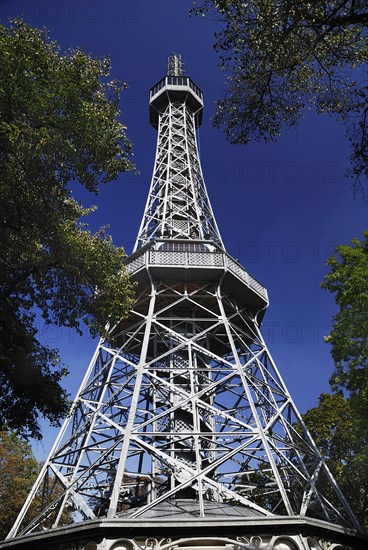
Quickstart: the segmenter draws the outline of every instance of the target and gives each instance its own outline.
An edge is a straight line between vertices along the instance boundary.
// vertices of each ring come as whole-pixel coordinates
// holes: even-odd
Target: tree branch
[[[349,25],[354,25],[359,24],[368,25],[368,12],[366,13],[357,14],[355,13],[351,13],[348,15],[334,16],[336,17],[326,19],[320,18],[314,20],[314,25],[323,26],[327,25],[330,29],[342,26],[345,27]]]

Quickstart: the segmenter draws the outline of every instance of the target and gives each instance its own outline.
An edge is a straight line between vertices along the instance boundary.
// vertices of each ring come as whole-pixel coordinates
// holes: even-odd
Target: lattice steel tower
[[[113,328],[108,339],[100,341],[68,417],[30,495],[3,547],[70,549],[164,549],[188,548],[301,550],[363,548],[366,543],[355,518],[308,433],[262,338],[259,327],[268,304],[267,290],[226,252],[207,195],[198,153],[196,134],[202,119],[203,104],[202,91],[183,72],[181,57],[175,54],[169,58],[168,74],[150,90],[150,122],[158,131],[156,157],[148,199],[133,254],[127,260],[127,266],[137,284],[137,300],[129,316]]]

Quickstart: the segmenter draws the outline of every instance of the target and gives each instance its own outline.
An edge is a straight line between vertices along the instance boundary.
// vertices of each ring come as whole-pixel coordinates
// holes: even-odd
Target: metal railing
[[[157,83],[150,91],[150,98],[157,94],[164,86],[172,85],[179,86],[186,86],[193,90],[194,93],[203,101],[203,95],[202,91],[198,88],[190,78],[185,76],[166,76]]]
[[[238,263],[225,253],[217,250],[204,252],[155,250],[150,249],[145,251],[126,263],[127,270],[131,273],[133,273],[144,267],[155,266],[199,267],[217,268],[222,267],[226,268],[244,282],[261,296],[267,300],[267,292],[264,286],[253,277]]]

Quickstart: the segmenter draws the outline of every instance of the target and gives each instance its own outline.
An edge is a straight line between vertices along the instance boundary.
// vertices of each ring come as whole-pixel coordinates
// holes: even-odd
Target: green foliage
[[[32,28],[18,19],[10,27],[0,26],[0,49],[2,53],[0,68],[0,213],[2,224],[0,230],[0,286],[2,290],[0,298],[0,381],[3,389],[0,398],[0,425],[19,430],[22,434],[40,437],[38,418],[40,413],[54,423],[66,412],[67,398],[59,383],[67,370],[61,366],[57,352],[44,346],[38,341],[35,320],[37,307],[46,323],[80,329],[83,321],[93,333],[104,332],[106,322],[115,323],[126,313],[132,302],[133,291],[123,264],[124,251],[114,246],[104,230],[92,235],[79,220],[90,213],[73,199],[70,188],[77,181],[88,190],[97,193],[100,184],[116,179],[120,172],[131,169],[131,145],[125,134],[125,127],[120,121],[119,97],[124,86],[109,80],[109,60],[94,59],[79,50],[61,54],[56,43],[50,41],[45,31]]]
[[[220,66],[226,76],[227,94],[219,100],[214,122],[215,126],[224,126],[227,136],[232,143],[247,143],[252,140],[269,142],[277,139],[283,129],[297,124],[304,107],[313,105],[319,113],[332,114],[345,124],[352,149],[352,167],[351,174],[355,179],[356,189],[364,190],[359,177],[368,175],[368,129],[367,112],[368,88],[363,78],[362,70],[368,55],[367,29],[368,12],[366,3],[353,0],[327,2],[322,0],[307,2],[284,0],[201,0],[191,12],[205,16],[214,13],[222,22],[222,29],[216,34],[215,51],[220,55]]]
[[[3,540],[9,531],[26,499],[39,470],[39,464],[32,454],[30,446],[25,442],[17,438],[14,433],[7,433],[0,430],[0,540]]]
[[[335,252],[327,262],[331,269],[325,277],[321,286],[335,295],[335,300],[339,310],[333,318],[332,330],[325,340],[331,344],[331,352],[336,367],[330,381],[334,394],[321,394],[318,406],[308,411],[303,417],[314,439],[340,487],[346,496],[362,526],[368,529],[368,431],[367,424],[368,400],[368,232],[365,232],[363,241],[354,238],[350,245],[339,245]]]
[[[25,441],[16,436],[16,432],[0,431],[0,540],[4,539],[13,525],[36,480],[42,466],[33,455],[30,445]],[[65,489],[58,484],[55,477],[49,477],[48,481],[47,490],[36,490],[31,506],[26,515],[26,521],[30,522],[39,515],[42,507],[48,498],[63,495]],[[71,510],[63,512],[61,519],[63,526],[72,522]],[[49,518],[47,526],[51,527],[53,521]]]
[[[368,529],[368,439],[360,429],[356,411],[350,398],[346,399],[340,391],[334,394],[321,394],[317,407],[311,409],[304,415],[304,419],[317,445],[326,459],[329,468],[353,509],[362,526]],[[330,497],[327,486],[324,494]]]
[[[333,324],[332,329],[326,340],[332,347],[331,353],[335,364],[335,370],[331,379],[332,389],[342,389],[348,392],[353,406],[356,411],[356,416],[359,420],[360,429],[368,435],[368,429],[366,420],[368,416],[368,232],[365,232],[363,242],[353,238],[351,245],[344,245],[338,246],[335,253],[327,262],[331,270],[325,277],[321,286],[335,295],[335,300],[339,310],[333,318]]]

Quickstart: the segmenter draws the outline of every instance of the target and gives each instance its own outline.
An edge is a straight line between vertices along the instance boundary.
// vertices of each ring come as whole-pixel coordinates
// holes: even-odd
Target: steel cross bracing
[[[222,290],[221,282],[159,282],[152,280],[151,286],[140,294],[130,316],[115,329],[113,343],[100,342],[69,417],[33,491],[34,506],[27,521],[25,516],[32,494],[14,529],[23,534],[62,524],[66,521],[105,517],[140,517],[169,499],[195,499],[202,517],[206,515],[206,502],[215,501],[242,506],[257,515],[307,515],[343,525],[354,525],[354,519],[344,499],[309,436],[290,396],[274,364],[252,315],[246,307],[239,307],[235,298]]]
[[[222,246],[222,242],[207,194],[199,159],[196,138],[196,118],[197,114],[190,109],[184,97],[182,102],[169,102],[165,109],[159,113],[158,137],[155,163],[151,185],[145,210],[135,246],[136,250],[156,238],[203,240],[210,240]]]
[[[266,289],[225,252],[208,199],[199,162],[195,133],[203,104],[201,93],[191,80],[179,74],[166,76],[151,91],[151,122],[158,130],[158,141],[153,179],[135,250],[127,265],[137,283],[137,300],[128,317],[111,329],[109,338],[100,341],[70,412],[27,500],[7,538],[34,533],[86,520],[105,518],[135,521],[170,516],[174,506],[179,506],[185,516],[213,518],[215,508],[253,521],[277,516],[315,518],[348,528],[359,529],[359,525],[311,438],[285,386],[260,333],[259,324],[268,302]]]

